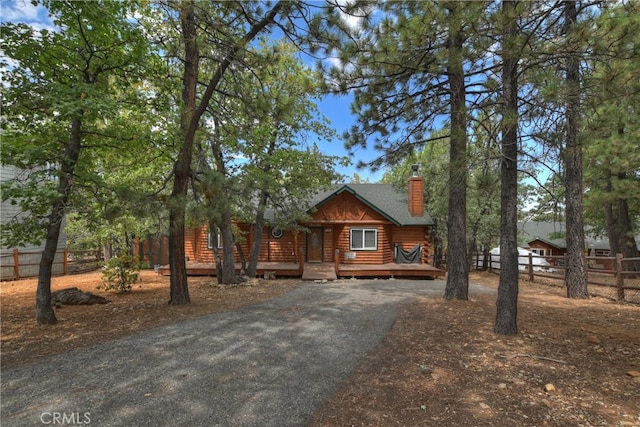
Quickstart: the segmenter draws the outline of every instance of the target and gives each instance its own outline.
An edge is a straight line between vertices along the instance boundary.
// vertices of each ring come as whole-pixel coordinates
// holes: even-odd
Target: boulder
[[[56,306],[67,305],[81,305],[104,304],[111,302],[104,297],[88,292],[82,291],[75,287],[72,288],[67,288],[53,292],[52,295],[52,304]]]

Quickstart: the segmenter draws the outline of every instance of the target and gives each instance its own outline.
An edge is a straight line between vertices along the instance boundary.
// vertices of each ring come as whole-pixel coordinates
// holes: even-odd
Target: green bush
[[[140,264],[138,258],[130,255],[122,255],[117,257],[112,257],[109,261],[104,264],[102,284],[97,287],[106,291],[114,290],[124,293],[131,290],[133,284],[139,280]]]

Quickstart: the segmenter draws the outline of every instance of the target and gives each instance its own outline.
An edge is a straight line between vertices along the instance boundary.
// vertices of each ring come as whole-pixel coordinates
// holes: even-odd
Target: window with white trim
[[[217,248],[220,249],[223,247],[223,242],[221,233],[220,228],[216,229],[217,239]],[[214,237],[213,233],[209,232],[208,235],[208,249],[212,249],[214,248],[213,243],[214,243],[213,239]]]
[[[531,251],[533,253],[541,256],[545,256],[546,254],[546,253],[545,249],[536,248],[532,248]]]
[[[378,230],[374,228],[350,228],[350,250],[377,250],[377,238]]]

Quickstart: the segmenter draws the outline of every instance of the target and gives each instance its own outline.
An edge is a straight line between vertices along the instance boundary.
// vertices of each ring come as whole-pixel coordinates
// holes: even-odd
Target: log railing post
[[[20,278],[20,269],[19,264],[20,258],[19,251],[16,247],[13,250],[13,263],[14,277],[16,280]]]
[[[305,256],[304,251],[300,250],[299,249],[298,256],[299,254],[298,261],[298,266],[299,272],[302,274],[304,272],[305,260]]]
[[[338,249],[336,249],[334,255],[334,268],[337,275],[339,273],[340,255],[340,250]]]
[[[616,272],[615,272],[617,292],[617,300],[624,300],[625,296],[624,287],[624,278],[623,257],[623,253],[617,253],[615,263]]]
[[[528,255],[528,269],[529,281],[532,282],[534,281],[533,260],[533,254],[530,252]]]

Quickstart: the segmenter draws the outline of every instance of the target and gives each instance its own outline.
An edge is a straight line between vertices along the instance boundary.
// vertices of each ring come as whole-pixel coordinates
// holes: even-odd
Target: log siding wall
[[[263,236],[260,249],[259,260],[263,262],[297,262],[299,252],[295,246],[296,239],[294,234],[290,231],[285,231],[282,237],[277,239],[272,236],[270,228],[265,227],[263,231]],[[208,237],[209,231],[207,225],[198,229],[191,229],[186,232],[185,237],[185,248],[187,259],[194,261],[206,263],[215,263],[214,250],[208,247]],[[254,229],[243,224],[239,226],[245,240],[240,245],[245,257],[249,257],[251,248],[255,239],[255,233]],[[240,262],[240,256],[236,248],[234,248],[235,262]],[[304,234],[299,234],[298,239],[304,238]],[[218,253],[222,256],[222,247]]]
[[[427,264],[430,251],[429,235],[430,230],[428,226],[413,226],[401,227],[393,225],[389,220],[347,192],[340,194],[320,207],[317,211],[311,214],[312,219],[305,226],[319,226],[323,228],[323,262],[333,262],[336,250],[339,250],[340,262],[346,264],[382,264],[394,262],[395,243],[401,245],[403,249],[412,249],[418,242],[423,246],[422,262]],[[259,262],[298,262],[301,257],[306,257],[306,233],[298,232],[297,236],[291,231],[285,231],[282,237],[277,239],[272,236],[270,228],[264,227],[259,258]],[[187,231],[185,244],[186,254],[189,260],[210,263],[215,262],[212,250],[208,248],[208,227]],[[353,228],[377,230],[377,250],[350,250],[350,232]],[[243,236],[242,250],[247,258],[250,253],[250,248],[255,240],[255,229],[245,224],[237,224]],[[237,262],[241,261],[234,247]]]

